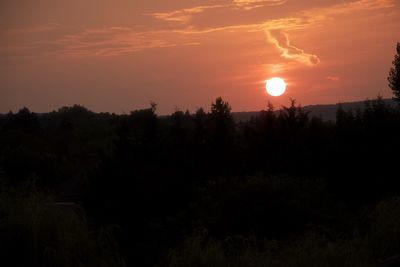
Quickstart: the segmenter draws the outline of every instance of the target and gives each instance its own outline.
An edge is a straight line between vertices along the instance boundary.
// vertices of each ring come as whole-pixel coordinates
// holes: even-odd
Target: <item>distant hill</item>
[[[336,112],[340,104],[345,111],[352,110],[354,111],[359,110],[364,110],[366,101],[356,101],[354,102],[348,102],[333,104],[320,104],[303,106],[303,109],[309,113],[310,117],[318,117],[325,121],[336,121]],[[107,116],[113,115],[115,114],[103,113],[95,113],[79,105],[74,106],[61,108],[60,111],[65,111],[73,112],[75,117],[79,117],[81,116],[76,116],[78,113],[83,114],[88,114],[95,115],[95,114]],[[249,121],[253,117],[257,117],[260,113],[260,111],[251,111],[247,112],[232,112],[233,117],[236,122],[242,122]],[[396,106],[397,104],[394,100],[390,99],[383,99],[384,103],[391,106]],[[0,113],[0,122],[6,118],[7,114],[5,113]],[[159,115],[159,118],[168,118],[172,115]],[[278,115],[281,110],[277,110],[274,112]],[[37,113],[42,116],[49,113]]]
[[[351,110],[355,111],[359,109],[363,110],[365,106],[365,101],[357,101],[355,102],[349,102],[333,104],[322,104],[303,106],[304,110],[308,112],[311,117],[319,117],[325,121],[336,121],[336,112],[340,104],[345,111]],[[233,117],[236,122],[244,122],[249,120],[253,117],[257,117],[261,112],[253,111],[251,112],[233,112]],[[397,105],[395,101],[391,99],[382,99],[388,105],[393,106]],[[280,110],[277,110],[276,113],[279,114]]]

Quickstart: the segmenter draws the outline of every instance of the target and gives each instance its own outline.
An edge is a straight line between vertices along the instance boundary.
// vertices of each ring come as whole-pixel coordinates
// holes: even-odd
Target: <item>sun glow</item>
[[[266,89],[268,94],[272,96],[279,96],[283,94],[286,90],[286,86],[287,86],[285,82],[282,78],[276,77],[269,79],[266,82]]]

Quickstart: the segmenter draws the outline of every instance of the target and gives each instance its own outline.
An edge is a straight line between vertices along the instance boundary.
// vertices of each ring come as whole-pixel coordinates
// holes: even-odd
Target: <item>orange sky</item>
[[[106,111],[120,113],[149,106],[150,100],[158,103],[158,114],[168,114],[177,109],[195,111],[198,106],[209,109],[210,103],[220,95],[231,104],[234,111],[251,111],[264,109],[268,99],[276,106],[289,103],[289,97],[304,105],[322,103],[334,103],[373,98],[379,94],[391,98],[386,79],[395,51],[395,45],[400,39],[400,1],[396,0],[222,0],[54,0],[1,0],[0,5],[0,112],[15,111],[24,106],[36,112],[50,111],[66,105],[80,104],[94,111]],[[266,95],[263,81],[274,76],[282,77],[288,82],[287,94],[276,98]]]

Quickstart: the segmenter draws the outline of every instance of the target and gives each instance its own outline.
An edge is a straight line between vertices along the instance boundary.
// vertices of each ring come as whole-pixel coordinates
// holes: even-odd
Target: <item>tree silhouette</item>
[[[164,265],[168,252],[177,248],[190,235],[204,228],[221,246],[221,255],[234,259],[231,255],[242,255],[253,248],[241,248],[239,242],[246,246],[254,238],[255,245],[264,248],[263,240],[274,240],[271,252],[274,256],[280,243],[284,250],[290,242],[310,236],[310,232],[329,237],[330,245],[343,238],[349,245],[337,244],[338,248],[332,251],[336,256],[338,250],[362,246],[382,254],[358,255],[359,260],[371,255],[380,261],[400,252],[400,181],[394,173],[399,160],[392,153],[400,150],[400,108],[380,96],[357,109],[340,104],[334,122],[314,117],[293,100],[279,110],[275,110],[271,104],[250,119],[235,122],[229,103],[218,97],[212,104],[210,113],[200,108],[193,114],[177,110],[169,116],[156,116],[156,104],[152,103],[148,108],[121,115],[93,112],[81,106],[65,107],[50,113],[34,114],[25,107],[17,113],[0,114],[0,258],[4,260],[4,254],[15,255],[23,261],[30,261],[30,255],[49,255],[55,259],[55,250],[68,252],[69,265],[53,263],[44,266],[98,266],[101,259],[105,265],[120,254],[129,266],[187,266],[191,264]],[[384,215],[373,215],[380,224],[369,233],[368,226],[364,224],[364,210],[372,208],[382,200],[392,197],[399,199],[391,206],[384,206],[378,210]],[[103,230],[111,228],[119,247],[111,248],[101,240]],[[212,266],[296,266],[279,260],[274,264],[243,263],[242,265],[223,263]],[[44,201],[33,201],[28,194],[34,184]],[[309,249],[313,256],[320,246],[318,241],[315,246],[293,244],[300,250]],[[198,260],[197,252],[188,250],[188,259]],[[74,217],[74,208],[82,205],[82,211]],[[355,266],[341,263],[328,266]],[[41,266],[27,263],[23,266]],[[74,262],[81,259],[83,264]]]
[[[400,43],[397,43],[397,45],[396,49],[397,53],[394,57],[394,59],[392,63],[393,67],[390,69],[388,78],[389,86],[392,90],[394,94],[394,99],[400,102]]]
[[[226,149],[228,145],[232,142],[232,135],[234,128],[234,123],[233,118],[231,112],[231,108],[228,102],[226,102],[219,96],[213,104],[212,102],[210,115],[211,121],[211,126],[213,145],[218,149]]]
[[[194,116],[194,125],[195,123],[194,130],[194,141],[197,146],[205,145],[206,141],[206,125],[207,115],[203,109],[204,108],[199,108],[196,112]]]

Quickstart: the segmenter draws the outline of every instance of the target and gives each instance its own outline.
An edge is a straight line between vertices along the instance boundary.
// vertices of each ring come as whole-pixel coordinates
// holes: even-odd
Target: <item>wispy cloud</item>
[[[186,23],[191,19],[194,14],[196,14],[204,12],[205,10],[219,8],[225,7],[227,5],[210,5],[206,6],[197,6],[195,7],[182,9],[169,12],[159,12],[148,14],[150,15],[157,19],[163,20],[166,21],[173,21],[177,22]]]
[[[305,51],[296,47],[290,43],[289,36],[287,33],[280,31],[274,31],[266,30],[266,34],[268,41],[275,45],[276,48],[281,52],[281,56],[287,59],[294,60],[309,66],[317,65],[321,60],[315,55],[306,53]]]
[[[245,30],[250,32],[265,32],[266,36],[268,42],[273,44],[280,52],[283,58],[295,61],[308,66],[312,66],[317,65],[320,61],[318,56],[307,52],[303,49],[293,45],[290,39],[290,31],[305,29],[319,25],[326,20],[332,18],[337,15],[346,14],[362,10],[372,10],[393,7],[394,3],[393,0],[360,0],[332,5],[328,7],[310,9],[299,12],[296,16],[270,20],[261,23],[249,24],[232,25],[204,28],[189,27],[182,29],[177,29],[173,32],[180,34],[205,34],[220,31]],[[230,4],[220,5],[200,6],[163,13],[156,13],[150,14],[156,18],[167,21],[175,21],[188,24],[193,16],[213,9],[220,8],[241,9],[248,10],[263,6],[276,6],[285,4],[288,0],[232,0]]]
[[[394,6],[393,0],[360,0],[351,2],[339,4],[323,8],[316,8],[304,11],[297,17],[280,19],[264,23],[264,30],[268,41],[273,44],[281,52],[281,56],[286,59],[293,60],[311,67],[321,62],[317,55],[308,53],[301,49],[291,44],[290,37],[288,32],[295,30],[304,29],[319,25],[326,20],[333,18],[335,15],[350,14],[358,11],[373,10],[389,8]],[[329,76],[327,79],[333,81],[339,81],[338,77]]]
[[[395,5],[394,0],[357,0],[359,1],[354,1],[346,3],[336,5],[331,8],[324,9],[325,14],[331,14],[348,13],[359,10],[374,10],[378,9],[394,7]]]
[[[55,23],[39,26],[8,30],[2,33],[15,34],[26,34],[31,37],[25,39],[21,38],[10,39],[6,42],[0,40],[0,51],[2,55],[22,54],[37,55],[48,54],[68,56],[106,56],[119,55],[141,51],[148,49],[173,47],[191,45],[198,45],[206,39],[199,37],[216,32],[225,32],[240,31],[244,33],[250,32],[264,34],[268,43],[273,44],[283,58],[309,66],[314,66],[320,62],[319,57],[311,52],[309,48],[298,47],[291,38],[292,32],[307,29],[321,25],[325,21],[342,14],[349,14],[359,11],[389,8],[394,6],[394,0],[359,0],[321,8],[316,8],[302,11],[293,16],[265,20],[255,23],[232,23],[220,26],[200,27],[193,25],[177,25],[174,29],[162,30],[139,31],[129,27],[110,27],[86,29],[79,31],[75,29],[75,33],[66,34],[60,25]],[[283,4],[287,1],[273,0],[268,1],[254,0],[234,0],[224,5],[202,6],[174,11],[169,13],[153,13],[155,17],[167,21],[176,21],[190,23],[190,17],[210,9],[222,8],[233,5],[237,6],[256,5],[260,4],[267,5],[278,5]],[[47,31],[55,31],[45,36],[41,35]],[[37,41],[32,41],[35,34],[38,36]]]
[[[183,23],[187,23],[191,20],[194,15],[202,13],[208,10],[218,9],[222,8],[251,10],[259,7],[270,6],[276,6],[285,4],[288,0],[234,0],[230,3],[217,5],[204,5],[187,8],[180,9],[168,12],[158,12],[147,14],[152,16],[157,19],[167,21],[171,21]]]
[[[336,76],[328,76],[324,78],[326,79],[333,82],[338,82],[340,79],[340,77]]]
[[[156,31],[138,32],[128,27],[107,27],[103,28],[87,29],[73,34],[59,35],[52,39],[30,42],[26,42],[16,43],[12,45],[6,44],[0,45],[0,56],[5,56],[9,57],[10,55],[27,57],[49,55],[65,57],[109,56],[116,56],[141,51],[148,49],[198,45],[198,43],[183,38],[177,39],[169,37],[170,32],[164,31]]]
[[[286,0],[233,0],[233,3],[237,6],[242,8],[246,10],[250,10],[261,7],[268,6],[277,6],[285,4],[288,1]]]
[[[163,48],[176,46],[177,44],[164,39],[161,33],[153,32],[136,32],[130,28],[124,27],[107,27],[109,28],[95,29],[88,29],[80,33],[64,36],[52,42],[61,48],[53,53],[64,56],[73,56],[77,57],[86,56],[94,56],[98,55],[103,56],[113,56],[140,51],[152,48]]]
[[[10,29],[3,31],[3,33],[8,34],[22,34],[37,33],[50,31],[58,29],[61,26],[57,23],[49,23],[49,24],[33,26],[29,27],[19,28]]]

